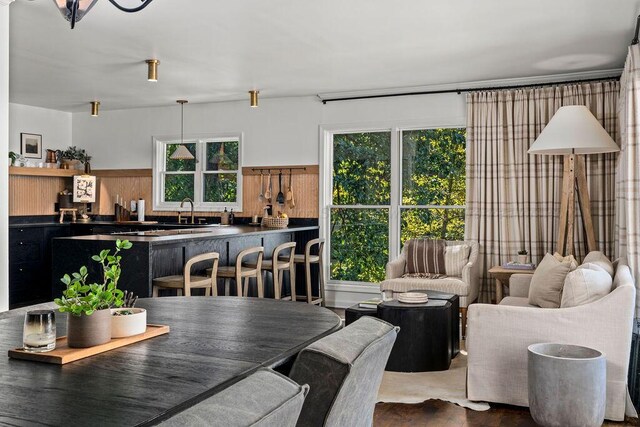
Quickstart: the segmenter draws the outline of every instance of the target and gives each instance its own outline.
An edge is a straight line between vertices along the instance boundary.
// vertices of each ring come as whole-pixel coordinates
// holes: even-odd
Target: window
[[[401,245],[410,238],[424,236],[451,240],[464,238],[465,174],[465,128],[409,129],[395,128],[386,130],[338,132],[326,132],[326,142],[331,170],[325,170],[325,186],[329,181],[332,189],[323,191],[327,215],[327,231],[330,264],[329,279],[334,282],[355,282],[376,283],[384,279],[386,262],[399,255]]]
[[[225,208],[242,211],[242,181],[241,164],[242,135],[218,135],[200,138],[188,138],[184,140],[184,145],[195,158],[191,160],[175,160],[170,157],[180,144],[180,140],[175,138],[154,138],[154,146],[155,158],[153,171],[154,179],[154,210],[179,210],[182,199],[189,198],[193,200],[195,211],[221,211]]]

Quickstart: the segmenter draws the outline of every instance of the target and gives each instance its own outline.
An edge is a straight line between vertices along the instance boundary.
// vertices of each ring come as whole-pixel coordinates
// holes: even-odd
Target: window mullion
[[[389,211],[389,256],[390,260],[394,259],[400,254],[400,223],[399,206],[401,203],[401,178],[402,174],[401,167],[401,132],[399,128],[394,128],[391,133],[391,182],[390,193],[391,201]]]

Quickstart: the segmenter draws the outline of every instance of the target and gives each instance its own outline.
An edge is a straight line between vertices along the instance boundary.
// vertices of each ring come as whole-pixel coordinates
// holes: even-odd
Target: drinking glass
[[[56,331],[55,314],[53,310],[34,310],[26,313],[25,317],[23,333],[23,347],[25,351],[37,353],[50,351],[55,349],[56,343]]]

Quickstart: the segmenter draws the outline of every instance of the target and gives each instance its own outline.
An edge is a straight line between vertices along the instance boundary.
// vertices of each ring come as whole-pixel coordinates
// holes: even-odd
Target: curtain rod
[[[639,43],[639,37],[638,39],[640,27],[640,15],[638,15],[636,23],[635,31],[633,41],[632,39],[631,45],[635,45]]]
[[[453,89],[426,91],[384,94],[355,96],[336,98],[321,99],[322,103],[341,101],[395,97],[404,96],[427,95],[438,94],[455,93],[459,94],[468,92],[485,91],[505,90],[526,88],[533,87],[549,86],[574,83],[584,83],[619,79],[621,74],[613,76],[569,81],[560,81],[544,83],[529,84],[491,87],[482,87],[458,89]]]

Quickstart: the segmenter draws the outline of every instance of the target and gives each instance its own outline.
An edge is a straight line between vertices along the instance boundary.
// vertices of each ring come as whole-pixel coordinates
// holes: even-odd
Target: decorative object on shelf
[[[428,294],[420,292],[405,292],[398,295],[398,301],[402,303],[411,304],[422,304],[428,302]]]
[[[518,251],[518,263],[521,264],[526,264],[528,260],[528,251],[523,249],[523,250]]]
[[[70,22],[71,29],[75,28],[75,23],[81,20],[84,16],[93,6],[98,0],[53,0],[65,19]],[[117,0],[109,0],[112,4],[120,10],[125,12],[132,13],[137,12],[145,8],[153,0],[141,0],[141,4],[138,6],[129,8],[120,5]]]
[[[47,149],[46,159],[46,163],[57,163],[59,159],[61,152],[62,151],[58,150]]]
[[[186,100],[177,100],[176,102],[181,105],[181,142],[175,151],[171,154],[170,159],[175,160],[191,160],[195,158],[194,156],[188,149],[184,144],[184,104],[189,102]]]
[[[92,101],[90,102],[91,108],[91,116],[93,117],[97,117],[99,114],[99,110],[100,102],[98,101]]]
[[[148,79],[146,79],[150,82],[157,82],[158,78],[158,66],[160,63],[160,61],[156,59],[149,59],[145,61],[147,63],[148,67]]]
[[[42,159],[42,135],[37,134],[25,133],[21,133],[21,155],[26,158]]]
[[[23,336],[23,347],[24,351],[36,353],[47,352],[55,349],[56,345],[56,331],[55,314],[53,310],[33,310],[26,313],[24,321]]]
[[[80,203],[94,203],[96,200],[96,177],[89,175],[77,175],[73,177],[73,202]]]
[[[16,161],[19,157],[20,156],[16,153],[12,151],[9,151],[9,165],[12,166],[13,166]]]
[[[92,157],[88,155],[84,149],[80,149],[75,146],[70,146],[64,151],[60,153],[60,159],[63,165],[66,165],[66,169],[79,169],[81,163],[88,163]]]
[[[58,193],[58,201],[59,209],[73,208],[73,196],[72,192],[67,189],[66,189]]]
[[[122,307],[124,294],[117,286],[121,273],[121,258],[120,251],[132,248],[130,241],[117,239],[116,244],[116,249],[112,256],[110,249],[102,250],[99,255],[93,255],[92,260],[101,264],[103,271],[103,284],[87,284],[88,272],[86,266],[82,266],[79,271],[71,275],[65,274],[61,280],[66,286],[61,298],[53,299],[60,308],[60,312],[68,312],[67,339],[69,347],[76,348],[90,347],[108,342],[111,338],[111,307]]]
[[[251,90],[249,91],[250,97],[250,107],[255,108],[259,107],[258,106],[258,99],[259,91],[257,90]]]
[[[281,212],[278,212],[278,216],[274,217],[264,216],[262,220],[262,226],[268,228],[286,228],[289,223],[289,219],[287,215]]]
[[[529,154],[546,155],[564,155],[564,167],[562,183],[562,193],[557,251],[562,255],[569,255],[574,254],[574,233],[575,202],[576,189],[587,240],[587,252],[597,250],[594,230],[592,221],[584,155],[593,154],[619,152],[619,147],[586,106],[579,105],[560,107],[540,134],[528,151]]]

